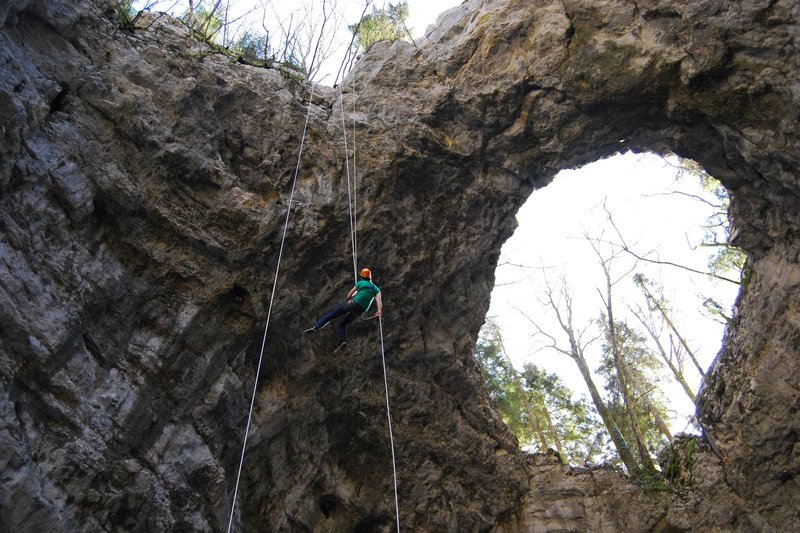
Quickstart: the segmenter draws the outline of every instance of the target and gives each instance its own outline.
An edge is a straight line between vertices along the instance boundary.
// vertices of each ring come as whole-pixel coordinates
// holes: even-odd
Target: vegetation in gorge
[[[246,3],[233,0],[190,0],[182,2],[168,2],[164,0],[109,0],[109,6],[120,28],[130,32],[144,26],[145,14],[163,10],[182,21],[196,37],[240,62],[263,67],[279,67],[297,72],[306,80],[321,81],[323,64],[339,52],[343,55],[335,80],[326,80],[334,85],[347,74],[358,55],[367,51],[377,42],[404,39],[414,40],[406,24],[410,13],[407,2],[388,3],[378,7],[370,0],[366,0],[360,18],[354,23],[349,24],[342,20],[338,0],[303,0],[289,9],[281,8],[272,0],[260,0],[256,3]],[[339,50],[343,36],[349,30],[350,44]]]
[[[593,294],[576,294],[562,273],[555,284],[546,268],[541,270],[545,290],[539,296],[540,312],[524,316],[539,347],[573,360],[590,395],[578,397],[559,377],[527,362],[521,372],[515,369],[505,349],[499,324],[487,319],[476,348],[476,356],[482,366],[492,398],[509,428],[518,438],[522,447],[533,451],[554,448],[571,464],[580,465],[604,462],[623,466],[634,477],[659,475],[655,458],[674,437],[670,428],[671,409],[667,387],[683,395],[694,405],[697,393],[690,384],[706,373],[691,339],[681,330],[678,311],[666,295],[665,281],[649,279],[638,266],[650,261],[692,271],[681,264],[657,261],[629,246],[607,210],[607,227],[597,236],[583,235],[586,246],[592,250],[603,281]],[[745,259],[744,253],[730,245],[731,227],[727,212],[730,201],[726,190],[692,161],[679,160],[675,180],[697,179],[716,201],[671,190],[670,194],[686,194],[686,201],[706,203],[710,211],[699,248],[715,247],[706,272],[692,272],[738,285]],[[707,316],[724,323],[731,320],[728,311],[710,294],[703,301]],[[594,319],[585,324],[575,321],[577,300],[600,302]],[[617,286],[624,282],[636,288],[640,296],[634,300],[617,295]],[[546,326],[544,317],[549,317],[551,326]],[[592,361],[600,362],[591,368]]]

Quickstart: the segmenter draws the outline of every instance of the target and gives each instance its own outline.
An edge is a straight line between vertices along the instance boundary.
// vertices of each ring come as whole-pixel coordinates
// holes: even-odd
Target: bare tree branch
[[[721,280],[737,285],[741,285],[741,283],[735,280],[709,272],[706,272],[695,269],[669,261],[664,261],[656,260],[641,256],[625,247],[621,247],[622,251],[623,251],[642,261],[654,264],[676,267],[687,271]]]
[[[358,22],[352,32],[351,40],[345,51],[345,54],[336,75],[334,83],[334,87],[337,85],[340,79],[340,74],[343,79],[352,66],[352,62],[356,56],[356,52],[352,49],[361,24],[368,9],[371,5],[373,0],[366,0],[364,7]]]
[[[648,258],[640,255],[632,251],[628,246],[620,231],[614,222],[610,212],[606,211],[610,223],[616,232],[622,244],[617,244],[609,241],[612,246],[617,246],[622,251],[632,256],[638,260],[654,264],[676,267],[687,271],[725,281],[737,285],[741,285],[741,283],[732,279],[712,273],[695,269],[669,261],[662,261]]]
[[[666,196],[679,195],[691,198],[699,201],[710,206],[715,209],[722,210],[723,206],[719,204],[714,203],[698,195],[693,194],[684,192],[683,191],[669,190],[668,192],[656,193],[645,195],[645,197]]]
[[[497,264],[497,267],[505,266],[509,266],[519,268],[535,270],[544,270],[557,268],[553,265],[549,266],[534,266],[517,263],[514,263],[509,261],[505,261]]]
[[[690,388],[683,375],[682,362],[676,355],[677,363],[673,363],[672,356],[674,353],[672,341],[672,337],[670,334],[670,348],[669,353],[665,350],[651,317],[650,320],[645,320],[645,316],[650,316],[650,314],[645,312],[638,304],[636,311],[629,306],[632,313],[642,325],[656,345],[659,354],[664,362],[671,371],[675,379],[682,387],[687,396],[688,396],[694,404],[696,400],[696,395]]]
[[[559,347],[556,338],[545,331],[525,312],[512,304],[511,307],[521,314],[535,329],[534,336],[541,335],[549,339],[550,343],[545,345],[543,348],[537,350],[537,352],[545,348],[549,348],[557,351],[565,355],[571,356],[570,352]]]

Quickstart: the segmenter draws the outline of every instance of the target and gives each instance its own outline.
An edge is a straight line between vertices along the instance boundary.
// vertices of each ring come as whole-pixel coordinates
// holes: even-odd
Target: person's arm
[[[375,296],[376,306],[377,304],[377,310],[375,316],[381,316],[382,312],[382,305],[381,294],[379,291]]]
[[[354,295],[357,291],[357,287],[354,286],[348,293],[346,298],[348,301],[351,300]]]

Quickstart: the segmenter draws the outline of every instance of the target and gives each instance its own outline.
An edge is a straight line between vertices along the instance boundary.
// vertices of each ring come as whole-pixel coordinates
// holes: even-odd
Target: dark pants
[[[346,340],[346,326],[361,316],[364,311],[359,305],[352,301],[339,306],[335,309],[324,316],[314,324],[317,329],[321,328],[338,316],[344,315],[346,314],[345,318],[340,321],[338,327],[339,338],[342,342]]]

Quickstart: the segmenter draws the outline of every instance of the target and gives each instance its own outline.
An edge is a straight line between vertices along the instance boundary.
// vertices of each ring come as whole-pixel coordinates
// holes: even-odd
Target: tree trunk
[[[500,352],[505,359],[512,373],[515,385],[518,389],[522,398],[525,409],[528,416],[529,422],[534,433],[537,437],[540,443],[539,450],[545,452],[548,448],[548,444],[540,423],[530,404],[527,392],[522,383],[517,372],[514,368],[513,364],[505,349],[502,339],[499,340],[500,348]]]
[[[605,304],[607,316],[608,338],[610,344],[624,406],[629,419],[630,425],[642,464],[649,473],[656,473],[656,468],[645,442],[631,398],[626,376],[628,375],[627,365],[622,356],[617,337],[612,304],[612,285],[608,266],[601,260],[607,283]]]
[[[678,331],[674,324],[669,317],[661,302],[655,299],[646,286],[642,283],[641,288],[645,293],[646,297],[658,310],[666,323],[676,336],[696,367],[701,376],[705,376],[705,372],[699,363],[693,352]]]
[[[524,388],[515,371],[514,372],[514,378],[515,384],[518,388],[523,399],[524,406],[528,415],[531,427],[539,440],[540,444],[539,450],[543,452],[548,450],[548,445],[546,437],[542,429],[538,418],[532,408],[530,404],[527,392]]]
[[[549,286],[547,294],[548,304],[554,312],[561,328],[567,336],[570,347],[569,351],[557,348],[555,344],[555,340],[551,337],[557,350],[569,356],[575,361],[582,376],[590,392],[591,397],[596,409],[608,431],[619,456],[631,477],[641,477],[642,469],[631,452],[630,448],[615,423],[600,394],[595,385],[585,359],[573,324],[571,296],[562,283],[562,290],[561,294],[566,308],[566,319],[562,314],[558,305],[553,298],[553,293]],[[537,326],[538,332],[544,332]]]
[[[632,383],[634,391],[638,396],[637,403],[641,402],[646,410],[652,415],[657,428],[670,442],[673,438],[668,426],[647,397],[647,392],[644,387],[638,379],[635,374],[632,373],[627,376],[629,383]]]
[[[586,384],[589,389],[592,400],[604,424],[608,430],[618,454],[631,477],[639,477],[642,473],[642,469],[636,460],[623,436],[617,427],[610,412],[608,410],[592,379],[591,374],[584,358],[580,353],[574,352],[573,357]]]
[[[687,396],[691,399],[692,403],[696,405],[696,396],[687,383],[681,369],[675,366],[671,359],[670,355],[665,350],[653,326],[647,323],[640,314],[644,312],[639,307],[639,312],[634,312],[634,314],[648,333],[655,343],[661,357],[664,362],[672,372],[676,380],[682,387]]]
[[[546,406],[544,397],[542,397],[542,402],[544,410],[545,418],[547,425],[548,431],[554,443],[559,454],[563,456],[563,451],[562,444],[560,438],[557,433],[552,420],[550,416]]]

